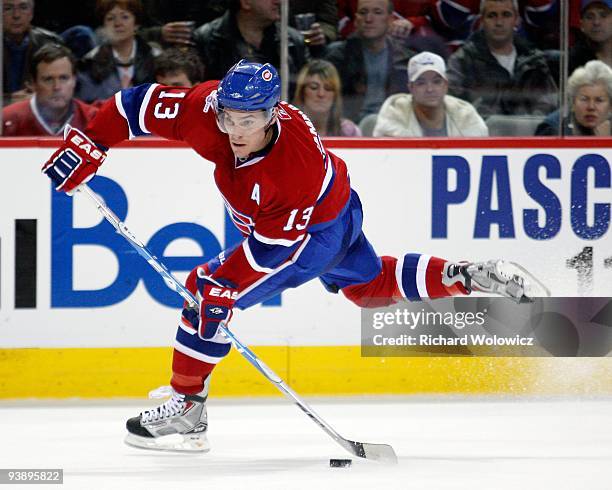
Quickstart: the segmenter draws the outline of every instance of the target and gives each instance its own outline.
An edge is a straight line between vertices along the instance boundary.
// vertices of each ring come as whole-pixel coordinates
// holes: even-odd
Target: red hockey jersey
[[[155,85],[144,85],[122,91],[103,105],[98,115],[85,131],[96,143],[110,147],[129,137],[151,134],[186,142],[204,158],[215,164],[214,178],[233,221],[245,237],[242,246],[236,248],[214,273],[214,277],[231,281],[243,290],[264,275],[270,273],[291,257],[308,233],[324,227],[338,217],[348,202],[350,191],[346,166],[342,160],[325,149],[313,125],[302,111],[281,101],[275,131],[276,139],[267,153],[255,155],[243,161],[236,159],[230,147],[228,135],[220,131],[216,123],[215,100],[218,82],[210,81],[190,89]]]

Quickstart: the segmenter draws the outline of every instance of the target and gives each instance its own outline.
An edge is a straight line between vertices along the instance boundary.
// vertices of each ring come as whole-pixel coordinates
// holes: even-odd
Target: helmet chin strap
[[[274,108],[274,113],[269,122],[265,128],[266,133],[274,124],[275,124],[278,119],[278,108],[276,105]]]
[[[276,106],[274,109],[274,114],[267,125],[265,126],[264,130],[266,134],[267,137],[268,135],[268,131],[271,130],[276,123],[278,119],[278,114]]]

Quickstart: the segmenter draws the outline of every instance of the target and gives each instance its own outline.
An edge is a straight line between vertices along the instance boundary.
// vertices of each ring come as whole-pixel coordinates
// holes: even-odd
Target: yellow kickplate
[[[612,360],[608,358],[550,358],[434,357],[413,357],[363,358],[359,346],[288,347],[284,346],[255,346],[253,351],[299,393],[307,395],[408,394],[476,394],[551,395],[612,395]],[[66,348],[62,349],[0,349],[0,399],[43,398],[72,398],[144,397],[153,388],[170,383],[172,348]],[[234,350],[215,370],[211,390],[211,396],[226,397],[280,395],[274,385],[268,381]]]

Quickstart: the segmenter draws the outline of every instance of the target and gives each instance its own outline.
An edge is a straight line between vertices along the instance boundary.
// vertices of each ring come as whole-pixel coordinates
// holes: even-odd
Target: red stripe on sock
[[[204,362],[189,356],[175,349],[174,349],[172,366],[173,374],[171,382],[172,387],[178,392],[188,394],[194,394],[202,391],[204,379],[212,372],[216,365]]]
[[[442,273],[445,261],[437,257],[431,257],[428,263],[426,274],[426,284],[429,297],[434,299],[448,296],[447,288],[442,284]]]

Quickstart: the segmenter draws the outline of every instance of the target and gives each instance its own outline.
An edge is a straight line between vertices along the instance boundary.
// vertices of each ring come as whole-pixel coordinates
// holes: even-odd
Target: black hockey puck
[[[352,459],[330,459],[329,462],[330,467],[335,468],[346,468],[350,467],[352,463]]]

